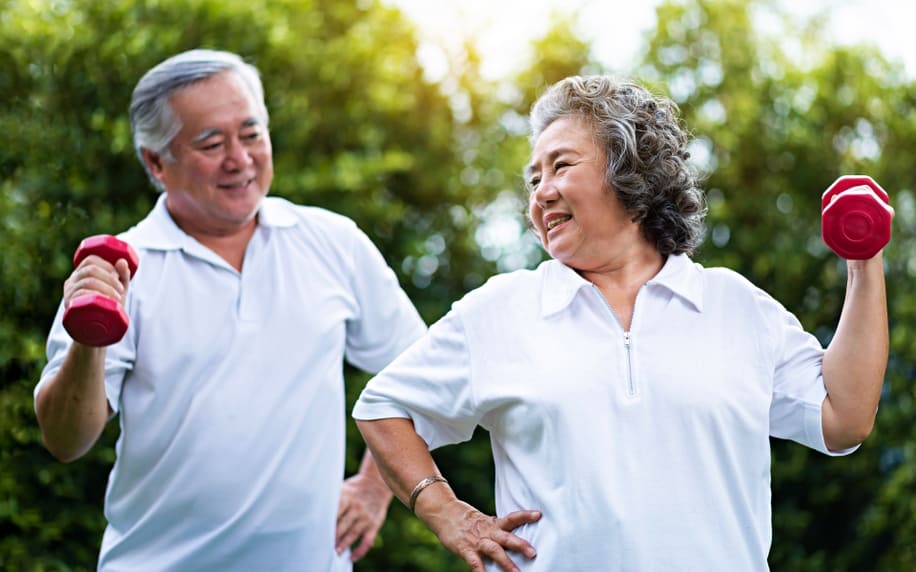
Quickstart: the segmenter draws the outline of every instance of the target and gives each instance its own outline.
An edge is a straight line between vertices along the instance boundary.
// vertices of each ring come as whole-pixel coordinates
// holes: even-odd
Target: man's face
[[[172,109],[180,119],[183,126],[169,146],[174,162],[147,151],[145,156],[152,175],[165,187],[168,210],[179,226],[193,236],[207,235],[226,236],[253,225],[261,199],[267,194],[273,175],[271,143],[268,132],[254,99],[234,72],[223,72],[191,85],[173,95],[170,100]]]

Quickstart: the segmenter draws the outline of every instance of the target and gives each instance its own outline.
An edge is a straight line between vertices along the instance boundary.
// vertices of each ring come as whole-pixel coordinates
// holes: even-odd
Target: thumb
[[[125,293],[131,279],[131,275],[130,268],[126,260],[122,258],[117,260],[114,266],[117,273],[120,281],[124,287]]]

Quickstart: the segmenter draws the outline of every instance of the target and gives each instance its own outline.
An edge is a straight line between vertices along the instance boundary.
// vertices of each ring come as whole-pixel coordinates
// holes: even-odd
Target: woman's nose
[[[552,178],[544,177],[535,188],[532,195],[534,200],[538,205],[543,206],[547,205],[559,198],[559,194]]]

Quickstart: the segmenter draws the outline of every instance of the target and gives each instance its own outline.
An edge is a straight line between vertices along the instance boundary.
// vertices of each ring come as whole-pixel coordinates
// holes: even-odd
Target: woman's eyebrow
[[[563,147],[552,150],[548,153],[546,157],[547,162],[552,162],[561,155],[568,153],[574,153],[575,149],[568,147]],[[538,167],[535,167],[536,162],[532,162],[525,167],[524,172],[527,177],[538,171]]]

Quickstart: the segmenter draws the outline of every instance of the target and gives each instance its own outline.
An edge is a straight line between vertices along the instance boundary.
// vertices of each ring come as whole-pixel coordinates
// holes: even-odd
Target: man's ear
[[[160,154],[146,148],[142,148],[141,151],[144,162],[150,174],[161,183],[164,183],[163,178],[163,164],[164,160]]]

